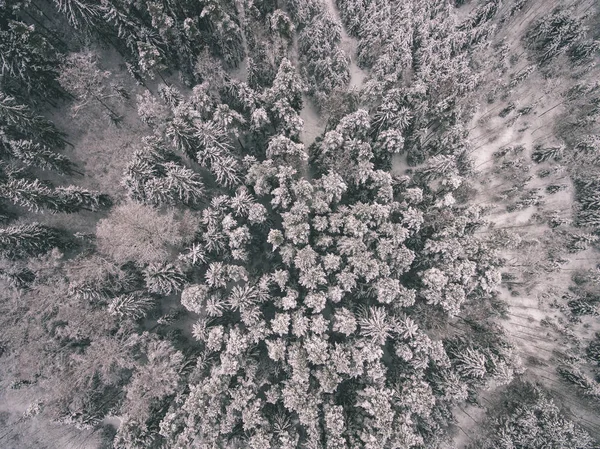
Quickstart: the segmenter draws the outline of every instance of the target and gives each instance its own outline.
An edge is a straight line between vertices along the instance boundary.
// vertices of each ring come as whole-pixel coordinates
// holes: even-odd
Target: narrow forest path
[[[235,70],[230,71],[231,76],[239,81],[247,82],[248,76],[248,63],[247,63],[249,52],[246,33],[246,29],[247,23],[245,7],[239,2],[234,2],[236,7],[237,13],[240,21],[241,27],[242,44],[244,55],[243,59]]]
[[[325,129],[325,120],[319,113],[312,101],[305,95],[303,95],[303,107],[300,113],[300,116],[304,123],[303,129],[301,135],[301,140],[307,149],[320,135],[322,135]]]
[[[350,57],[350,68],[349,66],[350,79],[348,89],[360,89],[368,75],[365,71],[360,68],[356,63],[356,53],[358,45],[358,41],[347,33],[334,0],[323,0],[326,10],[330,13],[334,20],[340,24],[341,30],[341,48]],[[310,98],[305,95],[303,98],[303,106],[300,115],[304,122],[304,126],[301,136],[301,140],[307,148],[325,131],[326,121]],[[299,66],[297,46],[297,36],[294,36],[293,49],[294,65]]]
[[[341,47],[349,56],[351,61],[349,69],[350,77],[349,88],[361,88],[364,82],[367,77],[367,73],[356,64],[356,58],[358,45],[358,41],[348,34],[344,26],[338,9],[335,3],[335,0],[324,0],[328,10],[333,17],[335,21],[341,23]]]

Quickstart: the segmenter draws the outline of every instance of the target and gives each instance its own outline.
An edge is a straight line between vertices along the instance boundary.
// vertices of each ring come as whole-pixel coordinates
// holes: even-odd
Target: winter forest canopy
[[[595,449],[600,443],[600,185],[600,5],[591,0],[1,0],[0,5],[0,447],[10,449],[76,449]]]

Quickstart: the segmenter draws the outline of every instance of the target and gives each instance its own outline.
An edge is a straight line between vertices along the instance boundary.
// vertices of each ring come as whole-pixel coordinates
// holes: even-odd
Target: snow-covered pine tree
[[[3,257],[12,258],[35,256],[42,254],[51,250],[56,247],[61,248],[65,242],[58,230],[36,223],[9,226],[0,229],[0,253]]]

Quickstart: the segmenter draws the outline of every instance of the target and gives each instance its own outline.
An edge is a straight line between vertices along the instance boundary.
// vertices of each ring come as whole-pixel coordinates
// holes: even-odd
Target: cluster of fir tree
[[[318,107],[326,107],[333,93],[345,89],[350,79],[349,67],[350,63],[350,56],[341,48],[342,26],[330,13],[324,3],[318,0],[303,1],[293,0],[288,0],[285,5],[297,27],[298,37],[298,57],[304,82],[308,87],[308,93]]]
[[[31,2],[9,1],[3,8],[7,15],[8,25],[7,37],[12,38],[3,42],[12,52],[19,43],[15,34],[22,32],[14,29],[16,23],[30,27],[36,35],[43,34],[50,43],[65,51],[74,38],[64,31],[69,28],[82,40],[90,38],[104,43],[116,49],[124,59],[130,72],[142,84],[145,78],[153,78],[170,69],[179,69],[188,81],[193,82],[193,69],[198,57],[205,49],[220,57],[230,67],[237,66],[244,56],[241,30],[235,3],[228,1],[209,0],[200,2],[178,1],[165,3],[157,2],[130,2],[112,1],[108,2],[63,0],[58,0],[48,5]]]
[[[67,144],[66,137],[46,118],[36,111],[35,107],[43,107],[67,95],[57,80],[60,69],[62,48],[47,29],[40,33],[39,28],[23,20],[19,3],[9,3],[0,8],[0,50],[2,62],[2,75],[0,83],[0,218],[3,223],[9,225],[1,230],[0,255],[10,260],[20,259],[45,253],[57,246],[65,248],[66,243],[64,232],[33,222],[8,223],[20,217],[27,210],[33,212],[72,213],[85,210],[95,211],[110,206],[110,199],[103,194],[73,185],[54,186],[47,178],[56,178],[55,174],[66,176],[78,173],[75,166],[62,152]],[[3,275],[13,286],[23,286],[25,281],[31,277],[16,269],[2,270]]]
[[[529,28],[522,38],[539,65],[543,67],[554,62],[562,55],[566,55],[570,63],[575,67],[588,71],[595,65],[594,60],[600,51],[600,43],[594,35],[589,32],[588,20],[595,12],[588,7],[582,15],[573,4],[567,7],[560,5],[531,24]]]
[[[565,418],[561,410],[541,387],[525,382],[520,381],[512,384],[504,394],[502,402],[487,420],[484,427],[485,435],[470,446],[474,449],[506,449],[516,447],[538,448],[547,447],[558,447],[566,449],[589,449],[596,447],[590,435],[570,420]]]
[[[485,300],[498,282],[493,251],[468,234],[474,220],[450,214],[424,246],[411,248],[411,239],[423,239],[432,230],[421,230],[423,192],[417,187],[399,186],[395,194],[392,177],[383,171],[350,171],[344,177],[333,170],[311,182],[297,177],[296,170],[282,161],[270,159],[260,162],[249,159],[248,182],[257,196],[269,199],[276,215],[271,221],[280,225],[269,231],[267,242],[274,250],[275,256],[248,267],[237,262],[246,252],[257,257],[266,245],[244,225],[256,203],[249,194],[245,208],[240,208],[238,196],[216,198],[206,214],[207,243],[220,234],[224,244],[203,254],[203,282],[185,288],[181,304],[201,317],[193,329],[205,352],[193,376],[199,379],[177,398],[161,424],[161,434],[172,447],[187,447],[196,443],[226,445],[245,444],[249,447],[290,447],[323,444],[327,447],[371,447],[435,445],[442,439],[452,415],[448,411],[453,402],[465,400],[474,387],[492,379],[503,382],[511,379],[513,352],[496,330],[482,340],[459,335],[444,341],[432,339],[418,324],[418,310],[440,307],[456,315],[464,302]],[[356,115],[344,118],[336,131],[360,138]],[[428,259],[430,264],[416,268],[415,260]],[[437,213],[450,207],[444,204],[436,204]]]
[[[599,193],[599,187],[594,175],[600,163],[600,140],[598,136],[600,129],[600,85],[596,82],[585,79],[578,82],[564,94],[563,102],[567,109],[557,130],[563,144],[557,165],[565,165],[574,182],[578,206],[576,221],[578,225],[596,230],[600,222],[599,209],[597,200]]]
[[[294,59],[294,40],[296,33],[296,28],[289,15],[283,10],[278,8],[277,2],[266,1],[264,2],[248,2],[243,9],[243,34],[246,53],[245,66],[246,70],[245,79],[251,88],[260,90],[269,87],[273,82],[283,59]],[[211,78],[209,71],[207,78]]]
[[[210,173],[208,180],[227,190],[242,184],[242,154],[247,153],[263,154],[287,150],[276,146],[294,145],[301,146],[298,142],[303,123],[299,115],[302,104],[303,86],[289,60],[283,59],[271,87],[263,90],[253,90],[247,83],[229,79],[203,83],[194,87],[191,96],[186,100],[176,88],[163,85],[159,90],[159,99],[147,93],[137,99],[142,120],[155,127],[155,136],[148,140],[152,145],[135,154],[127,169],[125,184],[131,197],[143,201],[145,187],[140,186],[161,176],[157,164],[163,165],[169,160],[175,164],[177,157],[171,152],[174,150]],[[159,150],[159,145],[165,145],[173,150]],[[277,143],[272,135],[277,135],[283,142]],[[149,151],[153,144],[156,151]]]
[[[499,2],[495,0],[478,4],[465,20],[459,21],[451,2],[429,1],[367,1],[339,0],[338,4],[343,21],[350,33],[358,38],[358,64],[370,70],[370,75],[363,90],[367,103],[373,108],[378,119],[376,131],[384,131],[387,139],[404,146],[407,152],[409,164],[414,165],[424,162],[431,155],[459,153],[468,145],[465,124],[472,115],[475,102],[464,101],[480,86],[482,66],[473,55],[489,46],[496,27],[492,20],[498,12]]]
[[[298,58],[298,63],[307,94],[318,108],[328,107],[334,92],[338,94],[345,89],[350,78],[349,70],[350,58],[341,48],[342,28],[321,1],[312,0],[307,2],[286,1],[279,5],[275,2],[249,2],[243,9],[243,35],[248,58],[245,62],[247,70],[247,80],[250,87],[258,89],[270,86],[274,79],[282,60]]]
[[[66,144],[64,135],[48,120],[34,112],[31,107],[19,102],[16,98],[0,91],[0,200],[0,220],[9,226],[0,229],[0,255],[5,258],[16,259],[42,254],[57,246],[63,247],[67,244],[62,231],[35,222],[10,223],[18,218],[25,211],[35,212],[72,213],[83,211],[95,211],[108,207],[111,202],[106,195],[73,185],[55,186],[49,181],[44,179],[44,171],[51,171],[61,175],[70,175],[76,172],[74,164],[60,152]],[[22,284],[20,278],[3,271],[4,275],[16,285]]]
[[[127,413],[116,439],[125,448],[164,443],[176,448],[209,443],[225,446],[276,447],[323,444],[327,447],[384,447],[388,445],[439,444],[452,418],[451,404],[473,397],[476,387],[491,382],[506,382],[512,377],[514,354],[498,329],[485,324],[476,332],[467,327],[445,339],[429,336],[431,322],[441,326],[465,304],[486,302],[498,284],[501,260],[494,250],[472,232],[484,224],[480,209],[457,204],[454,195],[470,169],[461,156],[435,156],[412,177],[395,177],[378,167],[377,153],[394,151],[381,147],[373,131],[379,121],[362,109],[346,116],[312,150],[313,165],[306,167],[308,156],[298,139],[302,124],[298,116],[302,85],[289,61],[283,60],[272,87],[259,93],[242,82],[230,80],[216,88],[208,82],[196,87],[188,100],[172,88],[162,88],[160,98],[140,97],[144,119],[160,124],[157,133],[129,164],[124,182],[133,200],[149,204],[184,203],[168,181],[168,164],[182,164],[173,151],[203,166],[207,207],[201,211],[200,226],[188,249],[179,256],[193,282],[183,290],[182,305],[200,317],[192,329],[202,356],[169,410],[154,415]],[[235,160],[236,179],[220,176],[223,158]],[[242,149],[253,154],[237,158]],[[418,324],[428,315],[428,324]]]

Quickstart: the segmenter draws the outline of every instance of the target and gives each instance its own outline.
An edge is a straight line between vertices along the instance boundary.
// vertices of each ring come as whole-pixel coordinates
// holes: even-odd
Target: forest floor
[[[548,223],[535,220],[537,214],[553,213],[570,221],[574,218],[575,191],[565,166],[559,173],[543,179],[535,175],[536,170],[550,167],[549,163],[533,164],[531,154],[536,145],[557,146],[561,143],[555,132],[557,122],[564,111],[560,94],[570,86],[565,76],[557,76],[548,80],[536,72],[507,98],[482,106],[469,125],[471,142],[474,149],[471,155],[477,172],[474,185],[478,191],[473,203],[494,205],[492,211],[486,218],[491,221],[493,228],[514,231],[524,241],[531,243],[532,255],[520,248],[505,250],[503,255],[514,268],[506,268],[518,275],[528,271],[532,273],[531,279],[501,288],[499,298],[508,305],[507,317],[499,320],[519,352],[523,363],[525,379],[542,385],[550,392],[559,406],[595,438],[600,438],[600,417],[598,413],[598,403],[581,397],[573,386],[567,384],[557,375],[556,368],[566,357],[583,352],[583,348],[600,328],[600,323],[595,317],[583,316],[580,323],[570,324],[556,300],[569,292],[573,272],[594,269],[600,260],[600,255],[594,248],[566,255],[566,261],[557,269],[547,272],[541,269],[547,237],[552,232]],[[525,149],[522,157],[530,162],[532,178],[526,185],[525,189],[537,189],[541,197],[539,204],[510,212],[506,210],[507,202],[498,201],[499,191],[513,187],[513,182],[502,177],[494,168],[494,152],[507,147],[522,145]],[[486,415],[487,408],[494,405],[493,397],[500,397],[497,391],[483,392],[481,406],[464,406],[456,412],[458,432],[452,446],[459,448],[467,447],[476,437]],[[527,10],[523,19],[503,33],[499,39],[510,42],[512,54],[523,55],[526,51],[514,37],[521,35],[537,14],[546,10],[542,1]],[[532,110],[526,115],[515,117],[512,112],[503,118],[498,114],[511,103],[516,105],[516,109],[531,106]],[[509,69],[509,73],[516,74],[528,65],[525,57]],[[546,190],[547,185],[561,183],[565,189],[550,195]]]

